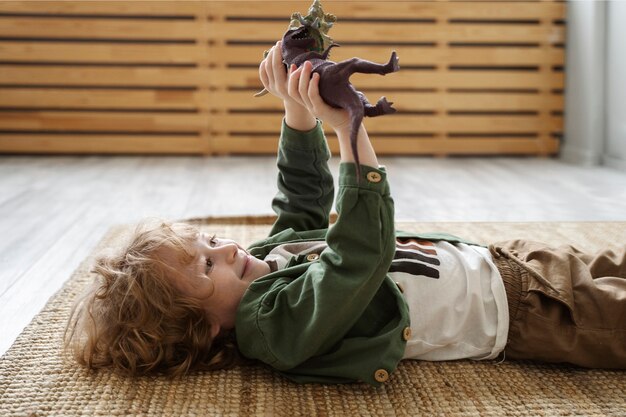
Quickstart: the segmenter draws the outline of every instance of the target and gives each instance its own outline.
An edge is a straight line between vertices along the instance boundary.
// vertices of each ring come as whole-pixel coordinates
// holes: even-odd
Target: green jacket
[[[339,218],[329,229],[329,217],[334,195],[333,179],[327,163],[330,154],[320,123],[309,132],[299,132],[291,129],[283,122],[278,154],[278,192],[271,204],[278,217],[266,239],[254,243],[248,248],[252,255],[263,260],[276,245],[293,242],[326,240],[328,246],[317,259],[311,261],[305,256],[294,256],[285,268],[255,280],[245,293],[238,309],[235,328],[239,349],[244,356],[260,360],[296,382],[340,383],[362,381],[378,387],[395,370],[404,353],[406,330],[410,323],[408,307],[398,287],[387,275],[395,253],[396,236],[469,243],[450,235],[434,234],[394,233],[394,206],[384,168],[362,166],[361,181],[357,182],[354,163],[340,163],[336,208]]]

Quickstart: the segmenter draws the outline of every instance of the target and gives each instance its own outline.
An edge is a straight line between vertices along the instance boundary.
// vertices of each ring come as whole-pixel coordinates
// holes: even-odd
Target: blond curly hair
[[[150,220],[140,223],[132,235],[129,243],[115,253],[99,256],[92,271],[96,274],[96,280],[73,307],[66,327],[64,339],[65,350],[81,364],[91,369],[111,368],[127,375],[167,374],[173,376],[180,376],[194,370],[213,370],[231,367],[241,360],[232,331],[212,337],[212,325],[202,304],[202,300],[182,295],[173,284],[173,271],[158,255],[163,248],[174,249],[183,265],[188,264],[194,257],[191,244],[196,240],[199,230],[193,225]]]

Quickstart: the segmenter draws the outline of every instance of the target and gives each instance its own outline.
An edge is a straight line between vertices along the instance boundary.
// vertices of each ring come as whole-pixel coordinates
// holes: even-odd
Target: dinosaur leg
[[[392,114],[396,112],[396,109],[391,106],[394,102],[388,102],[385,96],[380,98],[375,106],[369,104],[364,107],[365,112],[365,116],[370,117],[374,117],[381,116],[387,114]]]
[[[366,108],[369,107],[374,107],[369,102],[367,98],[361,91],[355,90],[355,91],[364,107]]]
[[[353,58],[337,63],[338,70],[350,74],[358,72],[359,73],[375,73],[383,75],[400,70],[399,69],[399,60],[395,51],[393,51],[390,60],[387,64],[380,64],[358,58]]]

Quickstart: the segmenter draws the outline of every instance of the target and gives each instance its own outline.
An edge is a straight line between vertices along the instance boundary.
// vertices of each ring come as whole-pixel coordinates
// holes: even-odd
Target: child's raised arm
[[[327,228],[334,195],[334,188],[332,175],[328,167],[330,153],[320,122],[302,105],[289,96],[287,92],[288,75],[284,67],[279,41],[270,51],[259,67],[259,73],[262,83],[269,92],[283,101],[285,112],[278,149],[277,166],[279,170],[277,183],[278,191],[272,201],[272,208],[279,215],[270,232],[270,237],[287,229],[300,232]]]

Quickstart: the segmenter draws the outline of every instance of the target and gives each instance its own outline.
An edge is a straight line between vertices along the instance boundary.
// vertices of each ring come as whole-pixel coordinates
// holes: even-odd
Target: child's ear
[[[211,335],[212,339],[215,339],[217,337],[221,330],[221,327],[218,321],[219,320],[214,319],[212,320],[211,321]]]

